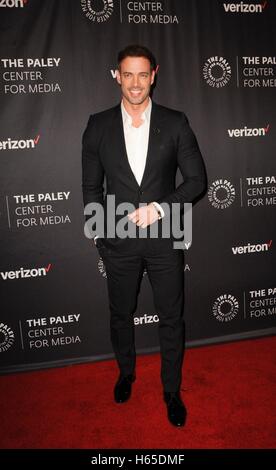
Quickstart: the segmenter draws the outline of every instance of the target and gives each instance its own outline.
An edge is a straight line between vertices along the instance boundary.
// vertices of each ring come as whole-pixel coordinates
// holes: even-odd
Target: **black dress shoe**
[[[120,376],[115,386],[114,391],[114,398],[116,402],[117,403],[123,403],[127,401],[130,398],[131,394],[132,383],[135,381],[135,376],[132,374],[125,376]]]
[[[167,408],[168,418],[171,424],[172,424],[179,427],[184,425],[186,420],[187,412],[183,402],[180,396],[179,392],[170,393],[172,392],[164,392],[164,399],[167,405]]]

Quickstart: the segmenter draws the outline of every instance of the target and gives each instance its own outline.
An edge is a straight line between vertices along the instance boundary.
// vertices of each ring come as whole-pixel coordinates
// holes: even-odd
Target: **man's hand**
[[[146,228],[147,226],[152,224],[158,220],[159,216],[157,209],[156,209],[152,203],[151,203],[146,206],[141,207],[137,209],[133,212],[129,214],[128,213],[128,218],[134,223],[138,226],[141,226],[142,228]]]

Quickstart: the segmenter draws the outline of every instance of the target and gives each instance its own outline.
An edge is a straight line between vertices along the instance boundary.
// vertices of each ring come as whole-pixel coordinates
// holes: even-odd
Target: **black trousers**
[[[182,365],[184,352],[184,322],[183,317],[184,295],[184,257],[183,250],[173,249],[173,243],[171,239],[148,239],[129,240],[131,248],[130,252],[125,248],[128,240],[124,240],[124,250],[109,248],[106,239],[99,239],[97,245],[106,268],[110,313],[110,327],[112,344],[121,374],[126,375],[134,373],[136,359],[134,325],[133,318],[137,305],[137,299],[144,268],[146,268],[153,293],[154,304],[159,318],[159,334],[161,357],[161,378],[164,391],[173,392],[180,390]]]

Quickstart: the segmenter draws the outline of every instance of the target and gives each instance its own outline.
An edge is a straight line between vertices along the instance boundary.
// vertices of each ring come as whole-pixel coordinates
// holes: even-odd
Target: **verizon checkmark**
[[[267,133],[269,129],[270,125],[269,123],[266,128],[265,126],[265,132]]]
[[[46,272],[50,272],[49,271],[51,268],[52,264],[50,262],[47,267],[45,267]]]
[[[269,248],[271,247],[272,243],[272,238],[267,244]]]
[[[40,138],[40,135],[39,135],[35,138],[37,139],[34,139],[35,144],[37,145],[38,142]]]

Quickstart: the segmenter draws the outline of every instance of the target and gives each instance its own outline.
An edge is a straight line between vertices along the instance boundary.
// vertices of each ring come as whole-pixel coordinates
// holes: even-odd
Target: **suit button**
[[[142,195],[144,192],[145,191],[139,190],[140,195]]]

